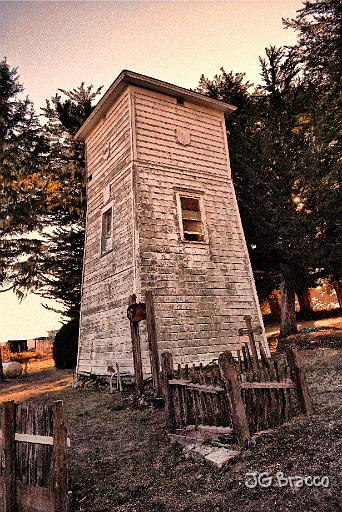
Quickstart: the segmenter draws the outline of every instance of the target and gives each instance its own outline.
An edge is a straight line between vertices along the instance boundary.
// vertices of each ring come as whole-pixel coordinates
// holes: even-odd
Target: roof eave
[[[106,92],[92,112],[73,137],[77,140],[84,141],[91,131],[103,117],[110,107],[128,85],[132,85],[140,87],[171,96],[180,98],[193,103],[203,105],[223,112],[228,115],[235,111],[236,107],[226,103],[207,97],[203,95],[178,86],[136,73],[127,70],[123,70]]]

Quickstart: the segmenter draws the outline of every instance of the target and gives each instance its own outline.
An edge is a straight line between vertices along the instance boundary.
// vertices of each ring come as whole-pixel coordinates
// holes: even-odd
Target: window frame
[[[209,243],[207,227],[205,211],[204,206],[203,196],[203,192],[188,190],[177,190],[176,193],[177,210],[180,235],[180,241],[185,243],[194,244],[207,244]],[[203,240],[189,240],[185,238],[184,233],[183,221],[188,219],[183,219],[183,211],[181,203],[181,197],[188,198],[197,200],[199,204],[200,220],[199,222],[201,222],[203,231]]]
[[[102,208],[101,213],[101,221],[100,242],[100,256],[103,256],[107,254],[113,250],[113,201],[109,202],[111,203],[106,204],[106,206]],[[104,218],[105,214],[110,210],[111,210],[110,221],[111,219],[111,234],[109,238],[108,236],[108,240],[110,240],[110,247],[106,249],[104,247]]]

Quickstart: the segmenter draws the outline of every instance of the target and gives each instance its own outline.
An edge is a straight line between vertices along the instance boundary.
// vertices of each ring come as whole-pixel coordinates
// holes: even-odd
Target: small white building
[[[235,350],[241,346],[238,329],[245,326],[244,315],[251,315],[253,323],[262,327],[262,335],[256,337],[268,351],[260,310],[231,177],[224,116],[235,110],[232,106],[185,89],[129,71],[122,71],[77,133],[76,139],[86,142],[87,180],[87,215],[78,363],[77,374],[107,374],[107,367],[118,363],[121,369],[133,372],[131,333],[127,313],[130,295],[136,294],[138,302],[144,302],[145,291],[153,291],[157,341],[159,353],[169,349],[177,363],[208,363],[226,349]],[[144,374],[151,373],[146,331],[141,321],[141,355]]]

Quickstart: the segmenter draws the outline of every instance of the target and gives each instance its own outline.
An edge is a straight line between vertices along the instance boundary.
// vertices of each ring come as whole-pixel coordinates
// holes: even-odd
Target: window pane
[[[184,232],[193,233],[198,233],[202,234],[203,232],[202,227],[203,229],[202,222],[195,221],[183,220],[183,228]]]
[[[188,210],[193,211],[200,212],[200,208],[199,199],[195,198],[187,197],[182,196],[184,197],[179,198],[181,199],[181,204],[182,210]]]
[[[202,220],[200,199],[193,197],[180,196],[180,199],[182,214],[183,236],[184,240],[193,241],[205,241],[204,228]]]
[[[191,241],[205,241],[204,235],[197,234],[191,233],[184,233],[184,240]]]
[[[107,252],[112,249],[112,208],[110,208],[104,212],[102,216],[102,223],[101,244],[101,252],[103,253]]]
[[[201,221],[201,213],[196,211],[186,210],[182,210],[182,215],[183,219],[188,220],[194,220]]]

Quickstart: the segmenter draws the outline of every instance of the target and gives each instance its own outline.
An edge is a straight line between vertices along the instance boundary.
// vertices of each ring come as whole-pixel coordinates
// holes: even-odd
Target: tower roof
[[[179,86],[173,85],[163,81],[127,70],[123,70],[118,76],[101,99],[92,112],[76,133],[75,140],[84,140],[105,114],[127,85],[133,85],[181,99],[221,111],[227,115],[233,112],[237,108],[227,103],[213,99],[201,94]]]

